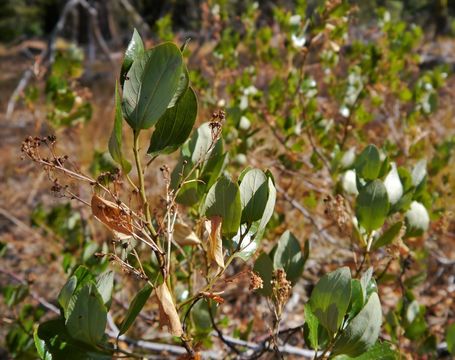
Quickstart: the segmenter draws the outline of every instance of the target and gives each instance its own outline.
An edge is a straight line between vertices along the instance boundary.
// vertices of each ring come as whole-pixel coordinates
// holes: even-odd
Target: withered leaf
[[[160,317],[160,327],[167,326],[170,333],[174,336],[182,336],[183,332],[182,325],[170,292],[165,282],[164,283],[156,287],[156,293],[158,300],[159,309]]]
[[[215,216],[210,219],[210,222],[206,222],[207,228],[208,233],[209,231],[208,251],[208,255],[209,259],[213,261],[221,268],[225,268],[224,260],[222,243],[221,230],[222,218],[219,216]]]
[[[120,206],[113,202],[106,200],[95,194],[92,197],[91,202],[92,212],[94,216],[116,234],[131,235],[133,234],[132,220],[130,215],[120,207]]]
[[[188,245],[195,246],[201,243],[201,241],[194,231],[193,231],[191,227],[184,223],[175,223],[174,228],[174,239],[179,245],[183,246]]]

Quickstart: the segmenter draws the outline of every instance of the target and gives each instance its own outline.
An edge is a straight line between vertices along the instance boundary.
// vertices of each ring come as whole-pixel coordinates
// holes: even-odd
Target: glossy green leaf
[[[273,274],[273,263],[269,256],[265,253],[261,253],[255,262],[253,269],[256,273],[257,272],[262,279],[263,283],[263,287],[260,289],[255,290],[261,294],[265,296],[271,296],[272,292],[272,287],[271,283]]]
[[[244,175],[240,185],[240,192],[242,207],[242,223],[251,223],[262,218],[268,199],[268,180],[264,172],[258,169],[252,169]]]
[[[107,271],[103,273],[98,277],[96,284],[97,289],[103,300],[104,304],[106,304],[110,302],[114,285],[114,272],[112,271]]]
[[[381,169],[381,164],[379,151],[375,145],[368,145],[357,158],[355,162],[355,167],[357,175],[367,180],[373,180],[377,178]]]
[[[239,228],[241,216],[241,208],[240,191],[238,185],[225,176],[222,176],[210,189],[207,195],[202,211],[208,218],[219,216],[222,218],[222,234],[227,237],[234,237]]]
[[[169,43],[164,43],[145,52],[144,55],[134,61],[128,73],[124,84],[123,99],[122,103],[124,115],[128,123],[134,130],[147,129],[154,125],[165,112],[178,87],[183,64],[182,54],[175,44]]]
[[[335,343],[333,350],[333,354],[345,354],[349,356],[358,356],[368,351],[376,342],[378,338],[382,322],[382,314],[381,305],[377,293],[373,293],[368,300],[364,308],[359,312],[357,316],[352,319],[348,325],[343,331],[341,335]]]
[[[68,305],[68,316],[66,320],[66,327],[70,336],[76,340],[89,344],[94,345],[100,342],[103,336],[107,320],[107,310],[104,305],[103,300],[95,285],[90,283],[85,285],[81,290],[72,297]]]
[[[120,327],[119,336],[125,333],[129,329],[149,298],[152,292],[153,288],[148,283],[136,294],[130,305],[123,321]]]
[[[362,274],[360,281],[363,297],[364,301],[365,300],[369,297],[369,289],[370,291],[372,280],[374,283],[373,273],[373,269],[371,266],[369,269]]]
[[[148,154],[152,156],[155,156],[159,154],[169,154],[176,150],[185,143],[189,136],[196,120],[198,107],[196,95],[193,89],[189,88],[175,106],[167,110],[157,123],[155,130],[151,138]]]
[[[378,249],[381,247],[386,246],[392,243],[397,236],[399,234],[402,227],[403,223],[400,221],[391,226],[379,237],[373,242],[371,249],[374,250]]]
[[[318,319],[320,324],[326,328],[332,334],[336,333],[341,325],[349,305],[351,297],[351,276],[349,268],[343,267],[323,276],[316,285],[309,300],[309,303],[314,314]]]
[[[124,61],[123,60],[120,76],[121,86],[123,87],[126,76],[134,61],[139,58],[144,54],[144,45],[141,37],[135,28],[131,39],[125,52]]]
[[[204,164],[200,178],[203,182],[205,184],[205,188],[208,189],[216,182],[225,167],[227,161],[228,153],[226,152],[224,153],[222,140],[220,139],[215,145],[214,149],[212,150]]]
[[[179,81],[176,92],[175,93],[168,106],[168,108],[173,108],[176,104],[183,96],[187,91],[189,86],[189,74],[185,64],[184,64],[182,65],[183,69],[180,76]]]
[[[361,284],[359,280],[355,279],[354,278],[351,282],[351,302],[350,307],[348,312],[349,318],[350,319],[354,318],[361,310],[363,308],[364,304],[364,295],[363,293]]]
[[[387,216],[389,208],[389,202],[386,189],[381,180],[374,180],[361,189],[356,201],[356,215],[359,221],[359,224],[368,232],[370,232],[377,229],[383,225]]]
[[[58,296],[58,302],[63,310],[66,318],[67,312],[67,307],[70,300],[76,288],[77,284],[77,277],[73,275],[68,280],[61,290]]]
[[[127,174],[131,171],[132,165],[124,158],[122,150],[122,131],[123,117],[120,93],[119,95],[118,83],[116,83],[115,92],[115,110],[114,127],[111,134],[108,145],[109,152],[112,157],[120,166],[123,172]]]
[[[287,279],[294,283],[296,282],[301,275],[303,271],[305,263],[304,255],[302,252],[299,242],[291,232],[288,230],[282,234],[282,235],[278,242],[276,249],[274,252],[273,259],[274,269],[281,268],[285,270]]]
[[[255,239],[260,240],[263,236],[267,225],[273,215],[275,207],[276,199],[276,189],[274,184],[273,179],[270,174],[267,181],[268,187],[268,197],[267,202],[264,209],[262,217],[259,222],[258,228]]]

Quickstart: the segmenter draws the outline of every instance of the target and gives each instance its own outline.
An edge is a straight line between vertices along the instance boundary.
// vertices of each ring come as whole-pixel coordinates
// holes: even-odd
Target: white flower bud
[[[396,164],[391,162],[391,169],[384,181],[384,185],[386,189],[390,203],[393,205],[399,201],[403,194],[403,187],[398,174]]]
[[[418,231],[423,232],[428,229],[430,220],[429,215],[425,207],[420,203],[416,201],[413,201],[410,206],[410,209],[406,212],[405,216],[409,230],[413,231]]]
[[[240,118],[239,127],[240,129],[245,131],[249,129],[251,125],[251,123],[249,119],[245,116],[243,116]]]
[[[348,170],[343,174],[341,182],[343,190],[348,194],[354,195],[358,195],[358,191],[356,183],[356,174],[355,170]]]

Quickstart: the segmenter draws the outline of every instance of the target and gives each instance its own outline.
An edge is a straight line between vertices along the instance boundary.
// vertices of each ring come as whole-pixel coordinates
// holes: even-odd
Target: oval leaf
[[[351,276],[349,268],[343,267],[335,271],[324,275],[319,281],[312,292],[309,303],[314,314],[318,319],[321,325],[325,327],[330,333],[334,334],[340,327],[349,305],[351,296]]]
[[[355,164],[356,173],[361,177],[367,180],[373,180],[377,178],[379,174],[381,167],[380,155],[378,150],[375,145],[368,145],[357,158]]]
[[[88,344],[95,345],[100,342],[103,337],[107,319],[107,310],[104,305],[103,300],[96,288],[95,284],[88,284],[83,287],[79,293],[73,295],[68,306],[68,317],[66,321],[66,327],[72,338]]]
[[[207,195],[202,212],[209,218],[218,216],[222,218],[222,233],[224,236],[231,237],[235,236],[240,226],[241,208],[240,191],[238,185],[225,176],[222,176],[210,189]]]
[[[265,253],[261,253],[255,262],[253,269],[256,273],[258,273],[261,278],[263,282],[263,287],[255,291],[265,296],[271,296],[272,292],[272,287],[271,283],[273,274],[273,263],[269,256]]]
[[[103,273],[98,277],[96,284],[97,289],[103,300],[104,304],[106,304],[110,302],[114,284],[114,272],[112,271],[108,271]]]
[[[193,89],[189,88],[175,106],[167,110],[157,123],[156,128],[152,136],[149,148],[147,152],[152,156],[155,156],[159,154],[168,154],[178,149],[188,138],[194,125],[196,118],[198,105],[196,95]]]
[[[242,208],[242,222],[252,223],[252,222],[260,219],[263,215],[268,199],[268,180],[264,172],[258,169],[250,169],[244,176],[240,185],[240,192]]]
[[[142,309],[151,294],[153,289],[151,285],[147,284],[138,292],[131,303],[129,307],[126,315],[120,327],[119,336],[125,333],[133,323],[136,318]]]
[[[183,69],[183,61],[181,52],[173,43],[164,43],[153,48],[145,52],[144,55],[134,61],[127,75],[124,86],[123,99],[123,112],[128,123],[134,130],[147,129],[154,125],[165,112],[178,87],[180,76]]]
[[[370,232],[377,229],[383,225],[389,210],[389,202],[386,189],[381,180],[374,180],[361,189],[356,202],[356,215],[361,226],[368,232]]]
[[[303,271],[305,263],[304,255],[301,250],[300,244],[293,234],[288,230],[281,237],[277,245],[276,249],[274,253],[273,260],[274,269],[282,268],[286,273],[286,278],[293,283],[295,283],[301,275]]]
[[[348,325],[336,342],[333,350],[333,354],[345,354],[349,356],[357,356],[362,354],[369,350],[377,341],[382,321],[382,314],[381,305],[377,293],[372,293],[366,305],[352,321]]]
[[[373,242],[371,249],[374,250],[392,243],[399,233],[402,227],[402,223],[401,221],[396,223],[390,227],[378,238]]]

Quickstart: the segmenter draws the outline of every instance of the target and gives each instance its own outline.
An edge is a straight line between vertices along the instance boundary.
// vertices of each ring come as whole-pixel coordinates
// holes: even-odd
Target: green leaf
[[[311,310],[311,306],[307,303],[304,307],[305,321],[304,329],[305,339],[308,344],[312,349],[317,350],[319,345],[318,338],[318,331],[319,323],[317,318]]]
[[[240,192],[242,207],[242,223],[251,223],[262,218],[268,199],[268,180],[264,172],[258,169],[252,169],[244,175],[240,185]]]
[[[274,253],[273,260],[274,269],[282,268],[286,273],[287,279],[294,283],[296,282],[301,275],[303,271],[305,263],[304,256],[301,249],[299,242],[291,232],[288,229],[281,237],[278,242],[276,249]]]
[[[356,215],[360,224],[368,233],[381,227],[384,223],[388,213],[389,207],[390,206],[386,189],[381,180],[374,180],[361,189],[356,201]]]
[[[79,360],[83,359],[92,360],[105,360],[112,359],[112,355],[108,351],[102,352],[91,346],[74,340],[68,333],[63,318],[52,319],[41,324],[35,329],[34,336],[34,341],[39,357],[44,360],[49,360],[53,359],[57,360],[61,359],[70,360]]]
[[[357,356],[362,354],[369,350],[376,342],[378,338],[382,321],[382,314],[381,305],[377,293],[372,293],[368,301],[363,309],[359,313],[348,325],[343,331],[341,335],[335,343],[333,350],[333,354],[345,354],[351,356]]]
[[[180,76],[178,86],[176,91],[167,108],[171,108],[175,106],[175,105],[187,91],[189,86],[189,74],[185,64],[182,65],[183,69]]]
[[[198,107],[196,95],[193,89],[189,88],[183,96],[174,107],[167,110],[159,120],[152,136],[149,148],[147,152],[152,156],[155,156],[159,154],[168,154],[178,149],[188,138],[194,125],[197,115],[197,111]]]
[[[381,247],[386,246],[392,243],[399,233],[402,227],[403,222],[401,221],[400,221],[391,226],[379,237],[374,241],[371,247],[372,251],[380,248]]]
[[[114,283],[114,272],[112,271],[107,271],[103,273],[98,277],[96,285],[97,289],[103,300],[104,304],[108,304],[110,302],[112,294]]]
[[[134,61],[139,58],[144,54],[144,45],[141,37],[135,28],[131,39],[125,52],[124,61],[123,60],[120,76],[121,86],[123,87],[126,76]]]
[[[309,303],[313,312],[323,326],[332,334],[336,333],[341,325],[349,305],[351,296],[351,275],[348,267],[343,267],[333,272],[327,274],[322,277],[317,284],[314,289],[309,300]]]
[[[266,253],[262,253],[255,262],[253,269],[256,273],[257,272],[262,279],[263,283],[263,289],[257,289],[256,291],[261,294],[265,296],[271,296],[272,292],[272,287],[271,283],[273,274],[273,263],[270,257]]]
[[[362,274],[360,281],[363,297],[364,301],[365,300],[370,296],[368,296],[372,280],[374,283],[373,274],[373,269],[371,266],[366,272]]]
[[[365,298],[362,290],[362,286],[359,280],[355,279],[354,278],[351,282],[351,301],[349,311],[348,310],[349,319],[353,318],[360,312],[364,305],[364,302]]]
[[[254,240],[260,240],[263,236],[267,225],[273,215],[276,201],[276,189],[272,177],[268,175],[268,197],[267,202],[265,206],[261,220],[259,222],[258,229]]]
[[[72,338],[88,344],[95,345],[100,342],[103,337],[107,319],[107,311],[102,298],[97,290],[95,285],[90,283],[85,285],[80,291],[72,297],[68,305],[68,316],[66,322],[66,327]]]
[[[446,339],[448,351],[453,355],[455,355],[455,323],[454,323],[449,326],[448,327],[446,333]]]
[[[77,277],[73,275],[68,280],[61,290],[58,296],[58,302],[63,310],[66,318],[67,312],[67,307],[72,296],[76,288],[77,284]]]
[[[378,342],[366,352],[360,355],[361,356],[351,357],[347,355],[339,355],[334,357],[333,360],[373,360],[371,359],[378,360],[397,360],[401,358],[395,351],[391,349],[390,344],[386,342],[382,343]]]
[[[53,358],[51,353],[47,350],[45,341],[39,338],[38,331],[38,327],[36,327],[33,334],[34,341],[37,352],[40,359],[45,360],[52,360]]]
[[[124,86],[123,97],[123,113],[128,123],[134,130],[147,129],[154,125],[165,112],[178,87],[183,64],[182,54],[175,44],[169,43],[164,43],[153,48],[145,52],[144,55],[134,61],[127,75]]]
[[[95,280],[89,269],[86,266],[80,265],[75,271],[73,275],[77,278],[77,283],[76,292],[80,290],[83,286],[90,283]]]
[[[222,234],[227,237],[232,237],[236,235],[240,225],[241,209],[240,190],[238,185],[225,176],[222,176],[210,189],[205,200],[202,212],[208,217],[220,216],[222,219]]]
[[[151,294],[153,289],[149,284],[145,285],[136,295],[131,303],[129,307],[126,315],[120,327],[119,336],[125,333],[130,327],[144,306]]]
[[[368,145],[357,158],[355,163],[355,167],[357,175],[367,180],[373,180],[377,178],[381,169],[381,164],[379,151],[375,145]]]
[[[112,157],[120,166],[123,172],[127,174],[131,171],[132,166],[124,157],[122,151],[122,129],[123,117],[121,104],[121,100],[118,87],[118,83],[116,83],[115,92],[115,112],[114,127],[111,134],[108,145],[109,152]]]

